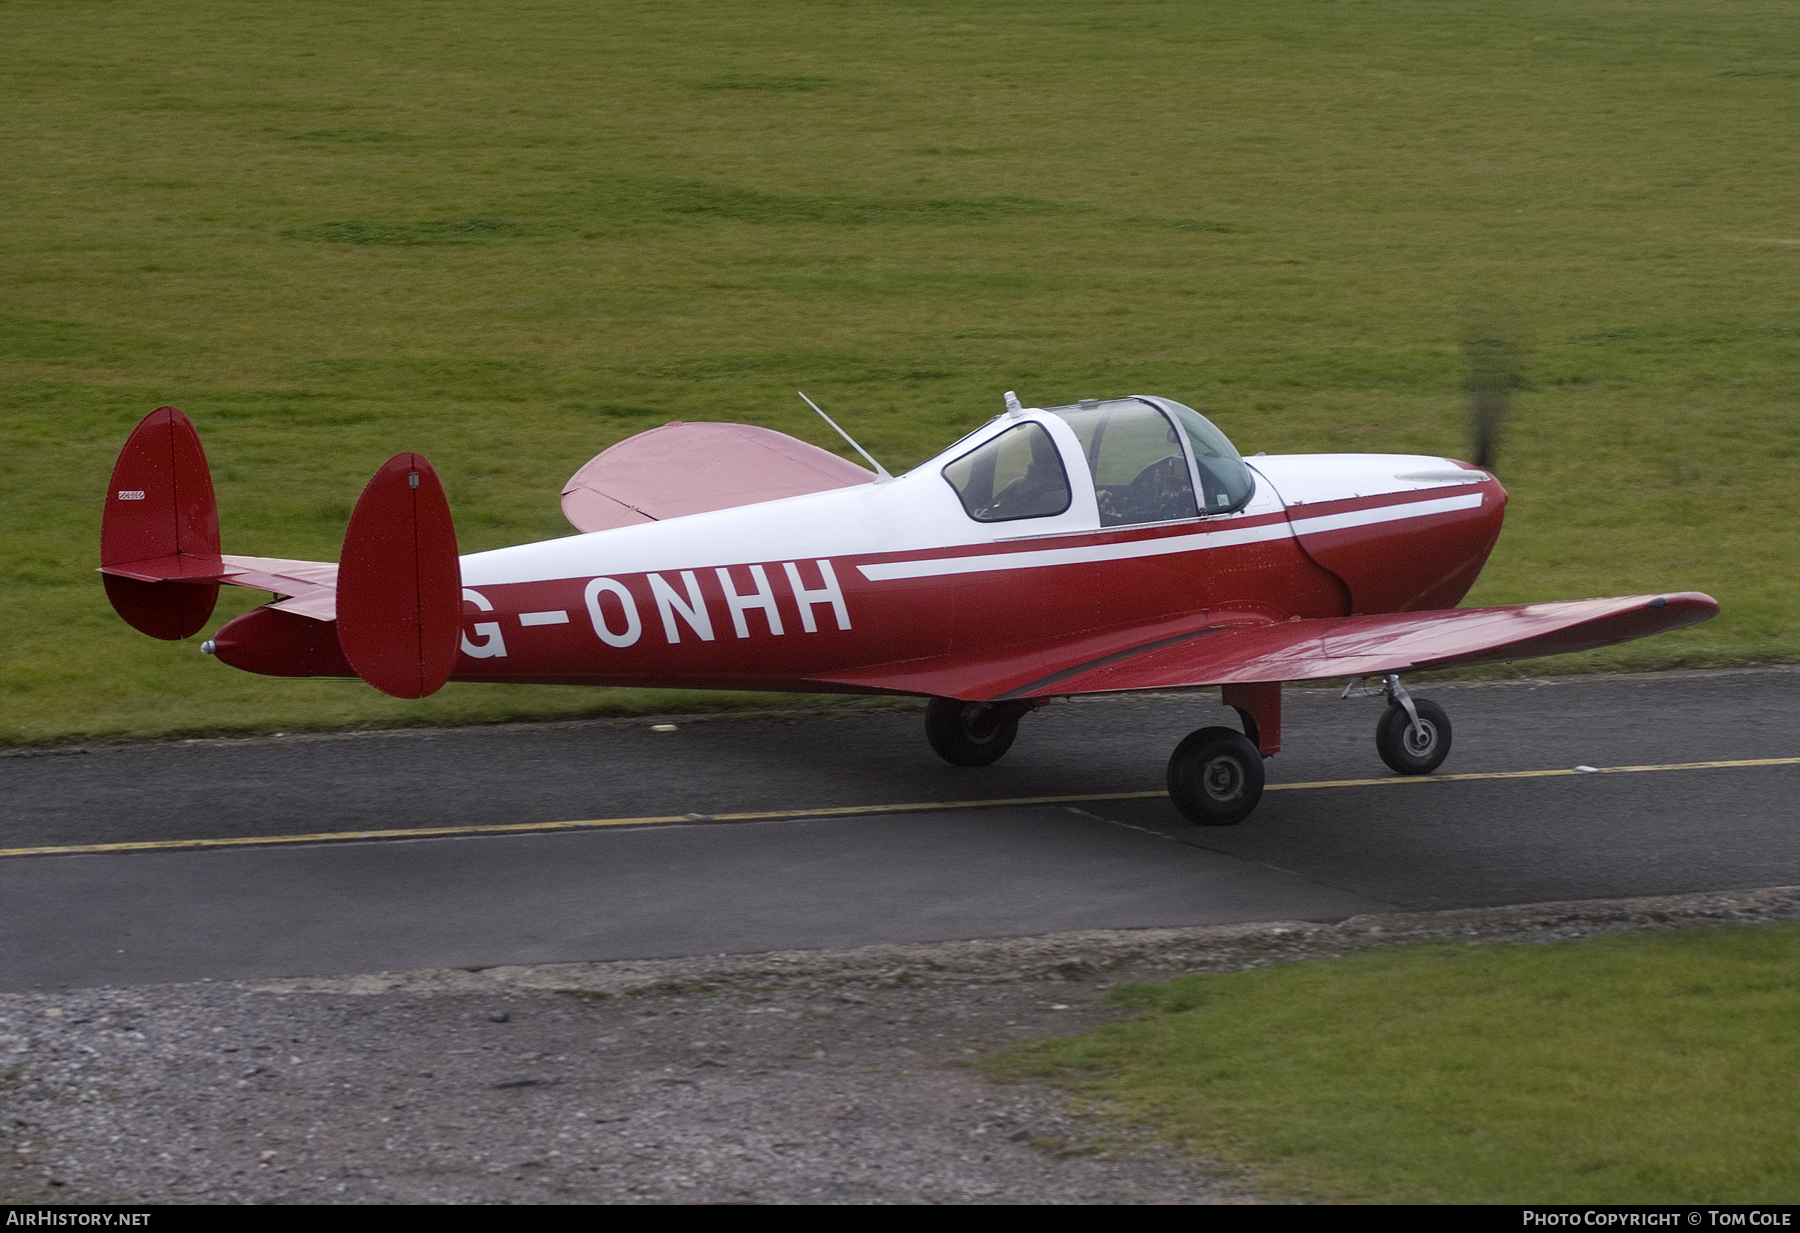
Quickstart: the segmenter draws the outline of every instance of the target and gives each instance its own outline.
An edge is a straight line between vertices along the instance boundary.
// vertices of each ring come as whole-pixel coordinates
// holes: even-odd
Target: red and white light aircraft
[[[167,406],[143,419],[122,451],[107,494],[100,567],[114,609],[139,631],[173,641],[201,630],[223,582],[271,591],[277,599],[226,624],[203,649],[239,669],[277,676],[356,676],[394,697],[425,697],[449,680],[925,695],[927,740],[951,763],[985,766],[1007,752],[1022,716],[1050,699],[1074,694],[1219,686],[1244,728],[1203,727],[1178,744],[1168,766],[1169,795],[1186,817],[1209,826],[1242,821],[1262,795],[1264,758],[1279,751],[1282,681],[1383,676],[1389,704],[1376,732],[1379,755],[1399,774],[1429,773],[1448,753],[1452,729],[1442,708],[1405,692],[1397,673],[1580,651],[1691,625],[1718,611],[1713,598],[1692,592],[1457,610],[1499,535],[1507,495],[1491,474],[1448,458],[1399,455],[1241,456],[1206,418],[1166,398],[1134,397],[1025,409],[1008,393],[1007,411],[902,477],[869,471],[792,437],[750,425],[673,423],[632,437],[595,457],[568,482],[561,504],[580,535],[460,557],[444,489],[422,455],[398,454],[376,472],[353,510],[339,564],[223,555],[208,463],[190,419]]]

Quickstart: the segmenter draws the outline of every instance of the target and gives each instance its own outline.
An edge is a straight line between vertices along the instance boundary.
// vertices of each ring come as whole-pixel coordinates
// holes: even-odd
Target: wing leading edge
[[[820,678],[833,683],[976,700],[1028,699],[1048,696],[1322,679],[1469,666],[1583,651],[1673,630],[1706,620],[1718,612],[1718,603],[1705,593],[1685,592],[1497,607],[1256,623],[1223,614],[1200,614],[1185,621],[1105,636],[1092,636],[1031,652],[961,661],[900,664]]]

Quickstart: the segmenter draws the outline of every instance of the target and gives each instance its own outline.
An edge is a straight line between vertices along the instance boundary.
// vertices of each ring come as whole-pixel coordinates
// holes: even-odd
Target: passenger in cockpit
[[[978,516],[986,522],[1059,513],[1069,506],[1069,487],[1064,469],[1053,442],[1040,428],[1027,434],[1032,456],[1024,474],[1010,482]]]

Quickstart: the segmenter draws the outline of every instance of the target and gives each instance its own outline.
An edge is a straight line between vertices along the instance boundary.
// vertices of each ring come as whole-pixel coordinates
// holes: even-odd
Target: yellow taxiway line
[[[264,836],[140,841],[0,849],[0,858],[253,847],[333,842],[523,834],[682,823],[730,823],[832,817],[850,817],[1013,806],[1067,805],[1165,797],[1164,790],[1126,792],[755,811],[709,815],[693,814],[505,824],[381,829]],[[1417,776],[1269,784],[1265,792],[1413,785],[1454,782],[1630,774],[1650,772],[1753,768],[1800,765],[1800,757],[1776,758]]]

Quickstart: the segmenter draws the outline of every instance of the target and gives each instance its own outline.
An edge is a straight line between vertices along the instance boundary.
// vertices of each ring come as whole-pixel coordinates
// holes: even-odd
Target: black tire
[[[1452,730],[1446,712],[1434,702],[1415,698],[1413,703],[1418,715],[1419,729],[1415,731],[1411,719],[1404,708],[1396,702],[1390,703],[1378,724],[1376,732],[1376,748],[1383,762],[1400,775],[1423,775],[1435,770],[1446,758],[1451,748]]]
[[[970,702],[933,696],[927,703],[925,724],[927,740],[938,755],[953,765],[973,767],[990,765],[1000,759],[1009,749],[1016,738],[1019,720],[1030,706],[1013,703]]]
[[[1192,733],[1179,744],[1169,759],[1167,778],[1169,795],[1178,810],[1191,821],[1201,826],[1225,826],[1239,823],[1255,809],[1263,792],[1265,780],[1264,761],[1255,745],[1239,732],[1225,727],[1208,727]]]

